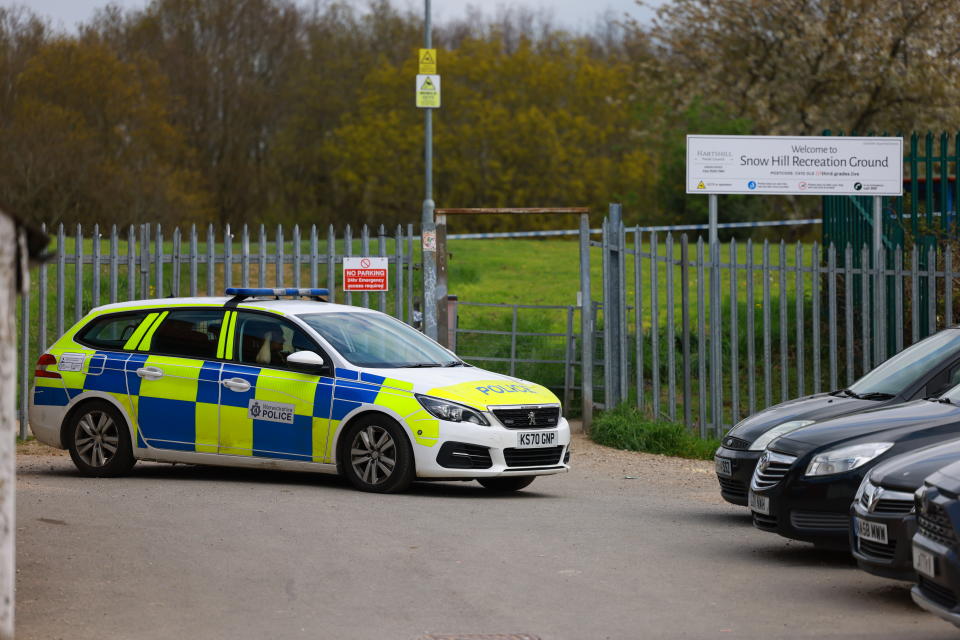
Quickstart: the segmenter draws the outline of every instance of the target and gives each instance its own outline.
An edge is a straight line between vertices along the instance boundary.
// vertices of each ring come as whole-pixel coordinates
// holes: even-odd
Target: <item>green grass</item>
[[[614,409],[603,413],[594,420],[589,436],[599,444],[625,450],[639,451],[688,458],[710,460],[720,443],[717,439],[702,439],[693,435],[680,424],[660,421],[652,421],[640,411],[627,405],[622,405]]]

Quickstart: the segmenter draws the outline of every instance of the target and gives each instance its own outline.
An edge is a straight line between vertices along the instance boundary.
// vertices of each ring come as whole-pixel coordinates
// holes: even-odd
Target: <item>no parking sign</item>
[[[388,291],[388,257],[343,257],[343,291]]]

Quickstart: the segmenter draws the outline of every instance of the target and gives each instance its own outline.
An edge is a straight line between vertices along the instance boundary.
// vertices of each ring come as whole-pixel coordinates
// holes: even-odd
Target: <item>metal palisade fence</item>
[[[954,322],[956,265],[952,246],[872,251],[869,247],[737,241],[718,243],[713,251],[701,238],[644,232],[607,219],[601,240],[590,243],[602,250],[604,274],[597,352],[601,354],[597,403],[609,406],[629,401],[655,418],[681,422],[705,436],[716,436],[755,411],[795,397],[843,388],[901,349]],[[719,283],[717,300],[710,300],[711,278]]]
[[[22,297],[19,310],[18,345],[20,435],[26,437],[28,392],[35,361],[46,347],[93,307],[112,302],[172,296],[223,295],[225,289],[232,286],[329,288],[331,301],[372,307],[412,324],[415,315],[414,234],[413,225],[398,226],[389,233],[383,225],[373,230],[364,224],[355,238],[349,225],[339,235],[332,225],[323,230],[314,225],[302,231],[298,225],[287,232],[281,225],[268,230],[263,224],[252,229],[245,224],[235,232],[228,224],[220,230],[213,227],[164,230],[161,225],[140,225],[118,230],[117,226],[67,229],[61,224],[56,231],[52,258],[33,271],[29,292]],[[391,266],[389,292],[355,293],[341,291],[342,270],[337,268],[345,256],[385,256]]]

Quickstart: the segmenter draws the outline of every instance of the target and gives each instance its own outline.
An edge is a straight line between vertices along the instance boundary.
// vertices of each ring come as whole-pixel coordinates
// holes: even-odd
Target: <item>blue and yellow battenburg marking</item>
[[[332,439],[343,418],[364,405],[377,405],[391,409],[405,421],[417,443],[432,447],[439,435],[439,422],[422,408],[413,395],[411,383],[346,369],[336,369],[336,379],[242,364],[147,354],[151,337],[167,312],[148,313],[124,346],[141,352],[121,353],[78,348],[72,339],[62,340],[49,351],[59,359],[65,353],[86,356],[80,371],[60,371],[61,379],[37,378],[33,399],[36,405],[64,406],[81,393],[96,391],[112,395],[134,421],[138,447],[324,462],[333,460]],[[288,422],[253,418],[250,409],[253,400],[293,406],[292,419]],[[235,312],[226,310],[217,355],[224,359],[232,358]],[[232,391],[221,383],[235,377],[250,384],[248,391]],[[153,367],[164,371],[160,378],[141,377],[136,370]]]

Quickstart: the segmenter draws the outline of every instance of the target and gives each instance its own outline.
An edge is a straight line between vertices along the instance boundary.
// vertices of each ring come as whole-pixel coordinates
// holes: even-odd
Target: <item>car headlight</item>
[[[486,426],[490,424],[481,412],[466,406],[460,404],[434,397],[421,395],[416,395],[416,397],[425,410],[435,417],[445,421],[460,422],[466,422]]]
[[[761,435],[750,445],[749,450],[754,451],[761,451],[765,449],[770,442],[779,437],[786,434],[806,426],[813,424],[814,420],[797,420],[790,421],[777,425]]]
[[[882,454],[894,446],[891,442],[874,442],[848,446],[835,449],[816,455],[809,464],[805,476],[821,476],[845,472],[859,467]]]

